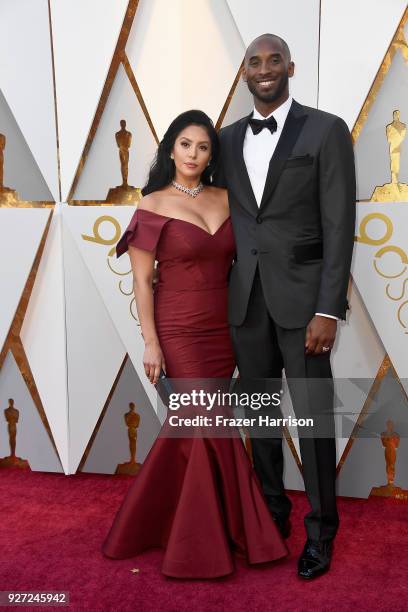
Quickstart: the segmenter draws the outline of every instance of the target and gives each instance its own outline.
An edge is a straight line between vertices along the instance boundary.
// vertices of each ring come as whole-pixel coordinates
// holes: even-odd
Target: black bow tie
[[[269,129],[272,134],[277,130],[277,124],[276,120],[272,115],[267,119],[262,120],[253,118],[249,118],[249,124],[251,128],[254,135],[258,134],[265,128]]]

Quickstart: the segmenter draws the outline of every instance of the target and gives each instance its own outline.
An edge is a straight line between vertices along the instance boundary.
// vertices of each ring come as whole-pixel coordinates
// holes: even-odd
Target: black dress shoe
[[[332,540],[316,541],[308,539],[298,562],[298,576],[304,579],[313,579],[329,571],[332,553]]]
[[[277,517],[272,516],[273,519],[277,526],[282,537],[282,538],[286,539],[290,536],[291,528],[291,523],[289,519],[284,519]]]

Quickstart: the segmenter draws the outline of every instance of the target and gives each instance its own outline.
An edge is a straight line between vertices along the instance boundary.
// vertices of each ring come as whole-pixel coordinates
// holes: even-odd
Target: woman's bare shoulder
[[[228,194],[227,189],[219,187],[213,186],[207,186],[206,189],[207,189],[209,194],[213,197],[221,200],[225,202],[227,202],[228,198]]]
[[[227,194],[227,189],[224,188],[211,185],[209,185],[205,188],[215,195],[217,195],[220,197],[225,197]]]
[[[138,209],[147,210],[152,212],[159,213],[163,200],[163,193],[160,191],[156,191],[142,197],[138,204]]]
[[[228,198],[228,193],[226,189],[218,187],[213,186],[209,186],[207,187],[209,195],[218,203],[221,204],[227,208],[229,207]]]

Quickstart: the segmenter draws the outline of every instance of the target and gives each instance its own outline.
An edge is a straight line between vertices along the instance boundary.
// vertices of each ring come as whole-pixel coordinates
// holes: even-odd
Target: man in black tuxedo
[[[304,437],[299,433],[304,482],[311,510],[305,517],[307,540],[298,564],[298,575],[303,578],[315,578],[329,569],[333,542],[339,524],[335,493],[336,458],[333,409],[333,394],[330,352],[335,341],[337,320],[345,318],[355,222],[355,175],[353,150],[349,130],[342,118],[299,104],[289,96],[289,79],[295,72],[287,43],[277,35],[265,34],[254,40],[247,49],[244,62],[243,76],[254,99],[254,112],[220,131],[222,166],[218,182],[228,188],[231,213],[237,248],[237,257],[231,272],[229,295],[229,321],[240,377],[243,382],[259,379],[280,379],[284,367],[296,416],[315,416],[315,422],[324,415],[325,433]],[[254,465],[273,517],[283,536],[289,535],[291,502],[284,492],[282,438],[253,436],[252,443]],[[321,385],[312,382],[322,379]]]

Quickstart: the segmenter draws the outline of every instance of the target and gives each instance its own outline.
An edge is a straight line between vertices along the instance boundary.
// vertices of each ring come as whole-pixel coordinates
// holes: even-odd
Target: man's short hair
[[[248,50],[254,43],[260,39],[265,38],[271,38],[277,40],[281,43],[283,50],[284,55],[287,60],[287,61],[291,61],[291,53],[289,47],[287,43],[284,39],[277,35],[270,33],[266,33],[257,37],[251,42],[247,48],[245,55],[245,59],[246,59]]]

